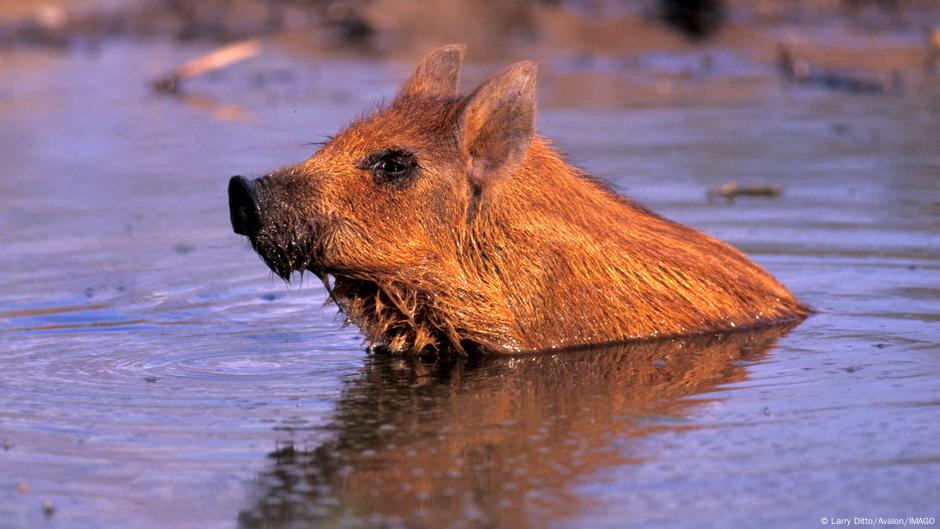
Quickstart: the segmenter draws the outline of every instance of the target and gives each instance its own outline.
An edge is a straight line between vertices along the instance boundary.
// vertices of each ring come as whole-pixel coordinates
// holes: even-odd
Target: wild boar
[[[228,191],[233,231],[248,237],[253,248],[273,271],[287,281],[293,271],[310,271],[322,280],[331,298],[373,347],[398,352],[445,351],[492,353],[534,352],[589,345],[751,328],[802,318],[808,311],[785,287],[734,247],[662,217],[625,198],[566,162],[536,131],[536,64],[520,61],[491,77],[466,96],[457,93],[464,46],[450,45],[435,50],[423,60],[390,104],[352,123],[307,160],[251,181],[238,175],[230,180]]]

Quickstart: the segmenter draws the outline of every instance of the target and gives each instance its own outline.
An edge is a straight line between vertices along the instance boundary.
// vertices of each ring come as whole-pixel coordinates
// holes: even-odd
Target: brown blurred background
[[[904,32],[921,36],[915,44],[922,46],[929,42],[940,21],[940,3],[933,0],[567,0],[458,1],[371,0],[0,0],[0,46],[44,45],[65,46],[93,43],[107,36],[172,38],[186,40],[226,41],[261,36],[303,44],[308,51],[355,50],[379,54],[412,53],[446,41],[462,41],[470,44],[471,57],[506,53],[506,45],[564,47],[583,52],[621,53],[651,47],[670,49],[708,40],[724,45],[759,47],[765,40],[800,39],[802,31],[831,42],[842,36],[869,40],[867,48],[878,45],[878,37]]]
[[[468,43],[468,62],[500,62],[522,58],[542,61],[569,60],[562,69],[602,72],[606,69],[645,78],[642,84],[657,96],[673,94],[694,84],[707,85],[714,94],[761,80],[778,79],[849,92],[896,92],[934,78],[940,59],[940,4],[934,0],[521,0],[506,1],[326,0],[45,0],[41,1],[0,0],[0,49],[27,47],[94,50],[107,39],[157,39],[221,44],[251,38],[262,38],[266,43],[302,55],[344,55],[410,61],[427,50],[447,42]],[[676,54],[660,65],[650,52]],[[761,67],[742,72],[742,64]],[[721,53],[729,54],[732,62],[722,61]]]

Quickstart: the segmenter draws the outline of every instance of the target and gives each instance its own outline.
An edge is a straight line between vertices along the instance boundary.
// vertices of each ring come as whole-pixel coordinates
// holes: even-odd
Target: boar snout
[[[241,176],[235,176],[230,179],[228,189],[230,216],[233,230],[237,234],[252,237],[260,230],[260,212],[256,198],[253,182]]]
[[[228,189],[230,216],[233,231],[248,238],[250,244],[272,271],[288,282],[292,272],[307,270],[319,272],[322,261],[322,252],[318,237],[322,232],[320,219],[311,208],[297,207],[313,200],[316,193],[306,184],[309,179],[295,179],[290,171],[269,174],[255,180],[236,175],[230,179]]]

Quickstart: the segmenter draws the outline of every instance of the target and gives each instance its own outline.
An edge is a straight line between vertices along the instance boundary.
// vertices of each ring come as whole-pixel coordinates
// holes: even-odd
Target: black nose
[[[235,233],[242,235],[251,236],[255,235],[260,227],[260,214],[252,182],[241,176],[235,176],[230,179],[228,190],[231,224]]]

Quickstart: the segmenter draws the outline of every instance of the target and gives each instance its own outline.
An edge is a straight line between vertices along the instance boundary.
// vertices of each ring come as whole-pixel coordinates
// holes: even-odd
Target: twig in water
[[[797,55],[785,44],[780,43],[777,49],[777,63],[778,69],[785,80],[793,83],[846,92],[869,94],[881,94],[891,92],[897,93],[902,90],[903,80],[899,71],[893,71],[887,80],[872,75],[856,72],[842,71],[826,68],[809,60],[805,57]]]
[[[262,47],[260,41],[254,39],[231,44],[223,47],[185,63],[170,73],[153,80],[153,88],[158,91],[166,93],[178,93],[181,81],[223,68],[256,56],[261,52]]]
[[[741,186],[734,181],[730,181],[716,188],[713,188],[708,191],[708,197],[710,198],[718,196],[727,199],[730,203],[736,198],[740,196],[765,197],[777,197],[781,195],[782,189],[777,185],[761,185]]]

